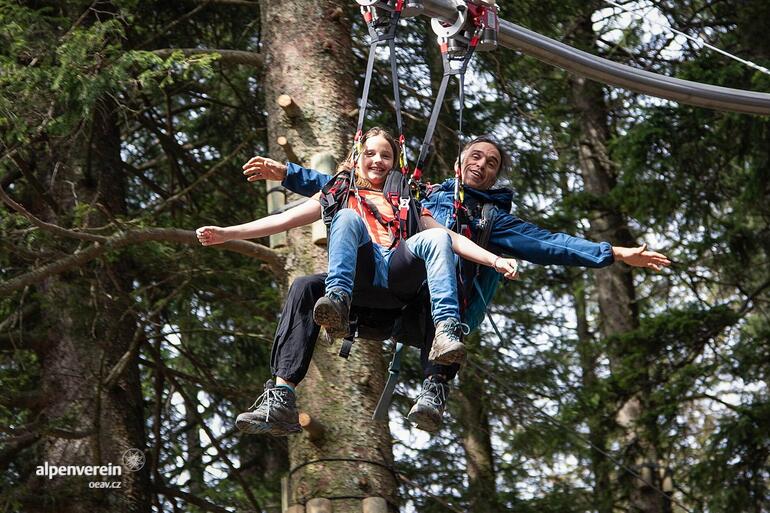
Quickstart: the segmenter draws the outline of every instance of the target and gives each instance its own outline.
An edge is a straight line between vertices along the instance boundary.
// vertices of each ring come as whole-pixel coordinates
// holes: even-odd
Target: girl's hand
[[[266,180],[283,181],[286,176],[287,166],[282,163],[266,157],[256,156],[250,159],[247,163],[242,166],[243,172],[249,182],[253,182],[257,180]]]
[[[206,226],[196,229],[196,235],[200,243],[204,246],[214,245],[223,243],[229,240],[224,229],[217,226]]]
[[[514,280],[519,278],[518,268],[518,264],[517,260],[513,259],[497,257],[495,260],[493,267],[499,273],[503,274],[506,279],[510,280]]]

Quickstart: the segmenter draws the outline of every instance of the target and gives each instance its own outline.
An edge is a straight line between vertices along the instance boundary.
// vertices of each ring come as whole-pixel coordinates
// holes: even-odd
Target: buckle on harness
[[[339,351],[338,355],[343,358],[348,359],[355,340],[359,335],[359,319],[357,318],[351,322],[351,327],[348,335],[342,340],[342,344]]]
[[[351,350],[354,342],[354,337],[350,336],[343,339],[341,347],[339,351],[339,356],[343,358],[348,359]]]

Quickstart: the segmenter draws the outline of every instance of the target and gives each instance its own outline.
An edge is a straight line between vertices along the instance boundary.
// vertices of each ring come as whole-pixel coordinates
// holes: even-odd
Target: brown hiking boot
[[[347,293],[337,290],[332,290],[327,292],[325,296],[319,299],[316,303],[314,307],[313,315],[315,323],[325,328],[330,337],[335,338],[342,338],[348,335],[350,331],[349,317],[349,312],[351,299]]]
[[[450,365],[454,363],[464,364],[466,356],[466,350],[465,346],[461,341],[461,336],[463,332],[463,326],[458,319],[452,318],[437,322],[436,327],[436,332],[429,355],[429,359],[435,363],[445,365]]]

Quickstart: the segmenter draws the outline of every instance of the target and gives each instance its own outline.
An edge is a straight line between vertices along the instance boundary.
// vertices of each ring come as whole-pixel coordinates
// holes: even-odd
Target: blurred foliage
[[[461,372],[484,374],[478,398],[483,403],[495,460],[497,501],[507,511],[597,511],[593,442],[612,456],[610,494],[615,509],[624,508],[627,494],[627,434],[615,419],[624,401],[637,394],[646,406],[640,428],[657,444],[660,467],[674,474],[674,497],[692,511],[763,511],[770,500],[770,409],[768,400],[770,205],[770,119],[675,105],[607,86],[602,89],[608,111],[609,151],[618,181],[608,196],[595,197],[584,192],[577,155],[580,133],[569,74],[515,52],[502,49],[477,56],[467,85],[463,137],[493,132],[514,155],[514,170],[504,183],[514,189],[514,214],[548,229],[585,237],[592,210],[609,207],[623,213],[637,238],[675,261],[670,271],[634,275],[641,325],[632,332],[603,340],[593,271],[525,265],[521,280],[501,287],[491,311],[503,334],[501,341],[487,325],[473,356],[485,372],[468,366]],[[154,53],[155,49],[202,48],[260,51],[259,7],[148,0],[93,2],[0,1],[0,178],[6,191],[36,214],[61,226],[110,236],[151,227],[192,229],[203,224],[235,224],[266,214],[264,186],[244,183],[239,165],[267,148],[261,71],[227,64],[218,54]],[[280,504],[280,476],[288,470],[286,441],[234,435],[231,419],[253,402],[269,373],[269,348],[282,300],[281,282],[252,258],[221,251],[158,241],[123,248],[65,274],[78,294],[59,306],[84,324],[101,315],[89,296],[101,287],[99,271],[114,264],[129,276],[131,309],[144,340],[139,356],[148,446],[160,449],[155,478],[189,492],[196,484],[189,475],[204,475],[201,496],[222,507],[247,508],[245,493],[211,446],[200,461],[189,458],[186,433],[201,428],[185,414],[194,406],[263,506]],[[769,77],[688,42],[672,46],[667,34],[650,35],[649,25],[620,15],[604,2],[550,1],[501,2],[501,17],[573,45],[576,22],[586,16],[594,21],[595,40],[583,50],[651,71],[723,86],[770,92]],[[44,289],[32,287],[0,298],[1,440],[14,448],[19,429],[34,423],[39,405],[28,401],[41,377],[35,345],[46,339],[48,323],[38,312],[57,303]],[[418,486],[403,486],[403,496],[420,513],[447,511],[425,489],[464,509],[471,503],[462,437],[469,423],[452,390],[444,428],[424,444],[396,440],[398,468]],[[665,23],[769,67],[767,1],[645,2]],[[87,181],[95,118],[107,103],[116,109],[125,177],[125,209],[103,226],[92,225],[100,207],[74,194],[57,212],[45,198]],[[398,45],[407,141],[414,162],[441,72],[433,35],[423,20],[404,25]],[[4,282],[83,249],[85,243],[35,228],[22,215],[0,209],[0,277]],[[451,85],[427,176],[437,182],[450,175],[457,141],[457,92]],[[9,512],[18,507],[10,490],[24,485],[34,468],[36,446],[1,453],[3,502]],[[388,61],[378,58],[367,123],[394,127]],[[423,377],[413,351],[405,360],[404,383],[392,414],[406,415]],[[361,20],[354,16],[354,51],[360,91],[367,50]],[[192,405],[156,370],[157,361],[176,375]],[[576,318],[584,317],[589,331],[581,338]]]

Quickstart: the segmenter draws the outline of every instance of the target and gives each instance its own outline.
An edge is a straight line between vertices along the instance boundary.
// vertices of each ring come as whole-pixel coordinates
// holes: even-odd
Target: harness
[[[482,286],[480,286],[480,277],[481,265],[460,258],[457,272],[458,276],[458,290],[460,297],[460,303],[463,321],[471,325],[477,325],[481,323],[488,301],[494,294],[500,281],[498,274],[494,280],[485,280]],[[491,202],[473,202],[469,206],[467,199],[460,217],[469,224],[478,219],[477,229],[471,238],[480,247],[487,249],[493,225],[498,213],[497,207]]]
[[[408,179],[404,174],[393,171],[389,173],[383,186],[382,194],[393,210],[393,219],[386,220],[374,204],[364,196],[358,194],[358,189],[353,190],[350,184],[352,172],[348,171],[341,171],[322,189],[320,199],[322,207],[322,219],[328,230],[335,215],[339,210],[348,206],[351,194],[355,194],[357,200],[377,221],[381,225],[389,230],[391,234],[391,249],[396,247],[400,241],[406,239],[420,231],[420,222],[421,206],[418,200],[412,195]]]

